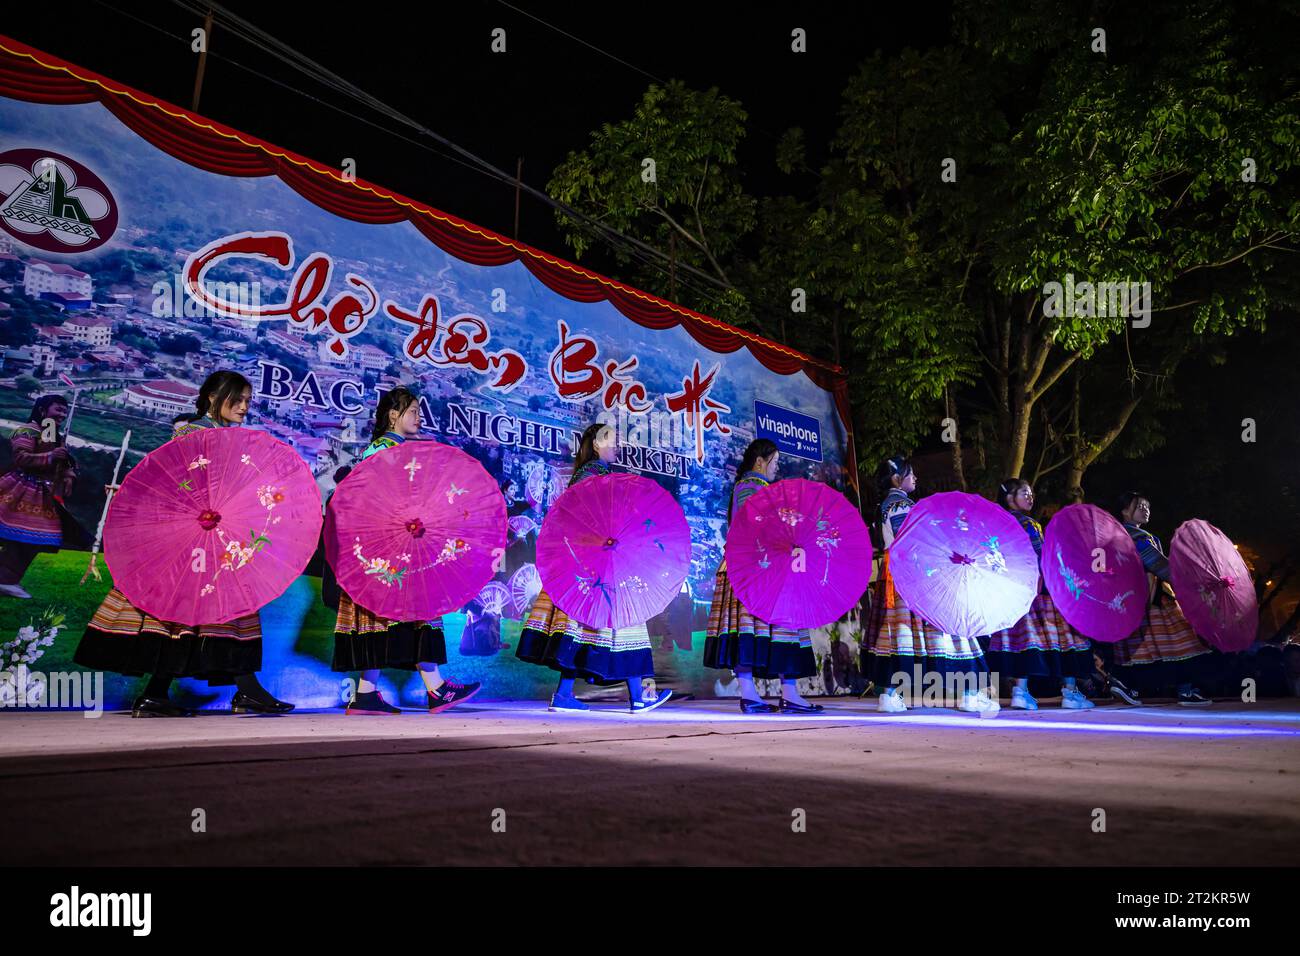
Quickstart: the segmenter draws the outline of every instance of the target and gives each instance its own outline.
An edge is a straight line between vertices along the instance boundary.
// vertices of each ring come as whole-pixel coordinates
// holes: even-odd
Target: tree
[[[571,152],[550,178],[548,193],[587,216],[670,255],[674,265],[655,264],[652,257],[618,246],[615,261],[631,270],[632,280],[642,288],[738,325],[755,326],[751,305],[732,277],[735,256],[756,223],[756,201],[741,184],[737,152],[744,135],[747,116],[741,104],[713,89],[706,92],[692,90],[675,80],[663,85],[651,84],[629,119],[594,130],[587,149]],[[567,241],[580,259],[597,237],[592,227],[560,212],[556,218]]]
[[[930,325],[915,290],[929,288],[940,303],[955,292],[960,300],[931,327],[937,337],[961,349],[973,333],[983,389],[964,403],[997,437],[997,466],[1003,475],[1023,472],[1041,402],[1072,385],[1070,369],[1122,334],[1160,339],[1168,350],[1150,361],[1165,375],[1199,338],[1262,325],[1277,284],[1273,271],[1300,248],[1300,214],[1295,175],[1300,128],[1300,101],[1294,84],[1279,84],[1239,41],[1244,14],[1235,6],[1203,0],[1190,13],[1171,3],[1112,15],[1107,54],[1094,53],[1088,41],[1099,17],[1087,3],[1065,8],[1044,1],[1028,5],[960,3],[955,43],[944,49],[869,60],[846,92],[845,122],[837,139],[841,165],[855,176],[863,201],[834,243],[855,237],[862,246],[892,232],[907,256],[908,281],[898,284],[896,263],[869,256],[856,286],[869,293],[858,309],[857,335],[893,341],[892,311]],[[1068,276],[1092,282],[1150,282],[1151,327],[1140,329],[1118,314],[1101,314],[1082,299],[1063,311],[1054,307],[1048,283],[1069,283]],[[1101,429],[1102,449],[1123,430],[1146,389],[1138,389]],[[1099,449],[1085,441],[1074,449],[1074,488]],[[951,353],[945,370],[957,382],[965,370]],[[955,182],[940,176],[943,160],[956,159]],[[1254,182],[1243,181],[1243,156],[1253,158]]]

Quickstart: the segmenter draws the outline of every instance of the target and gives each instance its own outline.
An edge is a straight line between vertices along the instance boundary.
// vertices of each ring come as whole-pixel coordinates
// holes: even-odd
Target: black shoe
[[[778,707],[761,701],[755,701],[742,698],[740,701],[740,708],[743,713],[748,715],[757,714],[768,714],[778,712]]]
[[[344,715],[395,715],[401,713],[400,709],[387,703],[377,690],[364,693],[357,692],[352,700],[348,705]]]
[[[824,706],[817,704],[801,704],[781,698],[780,703],[780,711],[796,714],[816,714],[824,712]]]
[[[147,717],[193,717],[197,715],[195,711],[181,706],[174,703],[167,698],[157,698],[142,695],[135,700],[132,710],[132,717],[138,718]]]
[[[445,679],[435,692],[426,692],[429,713],[437,713],[469,700],[480,690],[481,685],[478,681],[467,684],[459,684]]]
[[[1188,707],[1199,707],[1210,706],[1214,701],[1201,695],[1197,689],[1193,688],[1189,693],[1183,694],[1179,694],[1178,699],[1179,706]]]
[[[231,702],[231,711],[236,714],[247,713],[274,715],[287,713],[295,709],[294,704],[273,698],[261,699],[253,697],[240,691],[235,694]]]
[[[1139,697],[1138,693],[1124,684],[1115,677],[1110,677],[1108,682],[1111,695],[1131,706],[1142,706],[1142,702]]]

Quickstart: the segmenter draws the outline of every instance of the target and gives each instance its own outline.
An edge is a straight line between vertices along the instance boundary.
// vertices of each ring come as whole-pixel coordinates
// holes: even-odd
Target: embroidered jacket
[[[734,484],[728,520],[738,514],[741,507],[746,500],[761,488],[771,484],[760,472],[750,471],[740,476]]]
[[[398,446],[408,440],[404,437],[394,432],[388,432],[369,443],[360,456],[362,461],[384,449]]]
[[[589,477],[611,474],[612,470],[608,464],[597,458],[588,462],[574,472],[569,483],[569,487]]]
[[[1168,560],[1164,553],[1160,540],[1150,533],[1133,524],[1125,522],[1124,526],[1137,546],[1138,553],[1147,572],[1156,576],[1162,581],[1167,583],[1171,581],[1171,577]]]
[[[1011,511],[1012,516],[1016,519],[1028,536],[1041,563],[1043,543],[1043,527],[1025,511]]]
[[[900,530],[915,502],[904,492],[898,488],[893,488],[888,493],[880,505],[881,530],[887,548]]]

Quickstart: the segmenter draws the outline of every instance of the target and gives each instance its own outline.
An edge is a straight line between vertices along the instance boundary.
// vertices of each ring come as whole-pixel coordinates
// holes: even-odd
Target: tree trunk
[[[1300,623],[1300,601],[1296,606],[1289,618],[1282,625],[1270,640],[1273,642],[1278,642],[1284,640]]]
[[[1073,458],[1067,470],[1066,487],[1066,498],[1069,504],[1084,503],[1084,492],[1082,486],[1082,481],[1086,466],[1079,464],[1078,459]]]
[[[960,430],[956,426],[956,416],[954,404],[951,399],[949,390],[946,386],[944,392],[946,418],[952,419],[954,431],[952,446],[952,466],[958,489],[964,492],[967,491],[967,484],[964,472]]]

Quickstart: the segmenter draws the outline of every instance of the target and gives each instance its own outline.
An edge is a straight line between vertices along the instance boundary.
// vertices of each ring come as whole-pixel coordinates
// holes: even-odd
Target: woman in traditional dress
[[[1150,502],[1143,494],[1131,491],[1120,496],[1116,513],[1136,545],[1139,555],[1148,574],[1150,597],[1144,621],[1133,635],[1114,645],[1113,661],[1125,681],[1144,692],[1170,686],[1176,687],[1178,703],[1186,707],[1207,706],[1213,702],[1202,695],[1194,685],[1196,678],[1204,674],[1213,649],[1196,635],[1174,598],[1168,561],[1159,539],[1141,527],[1151,518]]]
[[[767,623],[751,614],[736,597],[730,585],[724,560],[717,570],[704,651],[705,666],[734,671],[740,686],[740,708],[744,714],[765,714],[783,712],[798,714],[822,713],[824,707],[808,702],[798,691],[797,678],[815,676],[817,669],[809,631],[785,628]],[[770,439],[757,439],[748,445],[738,466],[727,515],[729,523],[752,494],[773,482],[777,471],[779,451]],[[762,679],[780,679],[781,695],[779,706],[764,703],[754,684],[755,677]]]
[[[985,657],[993,673],[1015,679],[1011,700],[1013,709],[1038,710],[1038,701],[1028,692],[1029,677],[1044,677],[1062,680],[1062,707],[1068,709],[1089,709],[1095,706],[1077,687],[1077,678],[1091,676],[1093,665],[1091,642],[1071,628],[1062,615],[1044,586],[1040,590],[1027,613],[1012,627],[992,634]],[[1032,486],[1025,479],[1009,478],[999,488],[1000,502],[1018,522],[1031,541],[1041,566],[1043,539],[1042,526],[1031,517],[1035,499]]]
[[[944,685],[961,683],[958,709],[983,715],[994,715],[1001,709],[997,698],[974,686],[989,669],[977,640],[943,633],[903,604],[895,590],[889,568],[889,549],[915,503],[910,496],[918,481],[909,461],[900,456],[888,459],[878,471],[877,482],[882,498],[880,509],[880,528],[885,550],[873,589],[872,612],[867,634],[867,662],[864,666],[880,689],[878,709],[885,712],[903,712],[909,708],[895,679],[899,674],[918,700],[921,695],[921,682],[937,679]]]
[[[345,711],[349,715],[394,715],[401,711],[383,699],[377,687],[380,669],[418,670],[425,684],[428,712],[437,713],[471,699],[482,686],[477,682],[462,684],[443,678],[439,667],[448,662],[441,616],[433,621],[394,621],[379,616],[357,604],[339,587],[332,670],[341,672],[362,671],[355,692]],[[422,426],[417,396],[403,386],[386,391],[377,406],[371,440],[361,455],[362,460],[417,437]]]
[[[89,537],[68,511],[63,502],[71,492],[77,477],[77,466],[58,430],[69,414],[68,402],[60,395],[45,395],[36,400],[26,423],[15,428],[11,436],[12,465],[0,478],[0,594],[21,599],[32,597],[20,584],[37,553],[56,552],[62,548],[80,549],[90,546]]]
[[[173,703],[167,695],[173,677],[199,677],[214,686],[235,684],[237,690],[230,705],[233,713],[283,714],[295,709],[293,704],[276,699],[260,683],[256,675],[262,664],[262,629],[257,612],[223,624],[192,625],[159,620],[134,607],[117,588],[112,588],[92,617],[73,658],[80,666],[130,675],[151,674],[150,680],[133,705],[132,717],[164,717],[195,716],[193,711]],[[245,420],[251,396],[251,383],[236,371],[224,370],[211,374],[201,386],[194,415],[179,419],[174,426],[173,441],[203,429],[238,426]]]
[[[522,630],[516,652],[518,659],[551,668],[561,675],[548,709],[557,712],[590,710],[589,706],[574,695],[574,682],[580,678],[592,684],[611,685],[626,682],[629,696],[629,711],[634,714],[644,713],[665,703],[671,696],[671,690],[658,691],[647,701],[644,678],[654,675],[654,665],[648,630],[644,623],[628,628],[591,628],[571,618],[542,590],[533,602]],[[588,478],[609,474],[619,448],[613,427],[595,422],[584,431],[576,453],[569,488]]]

